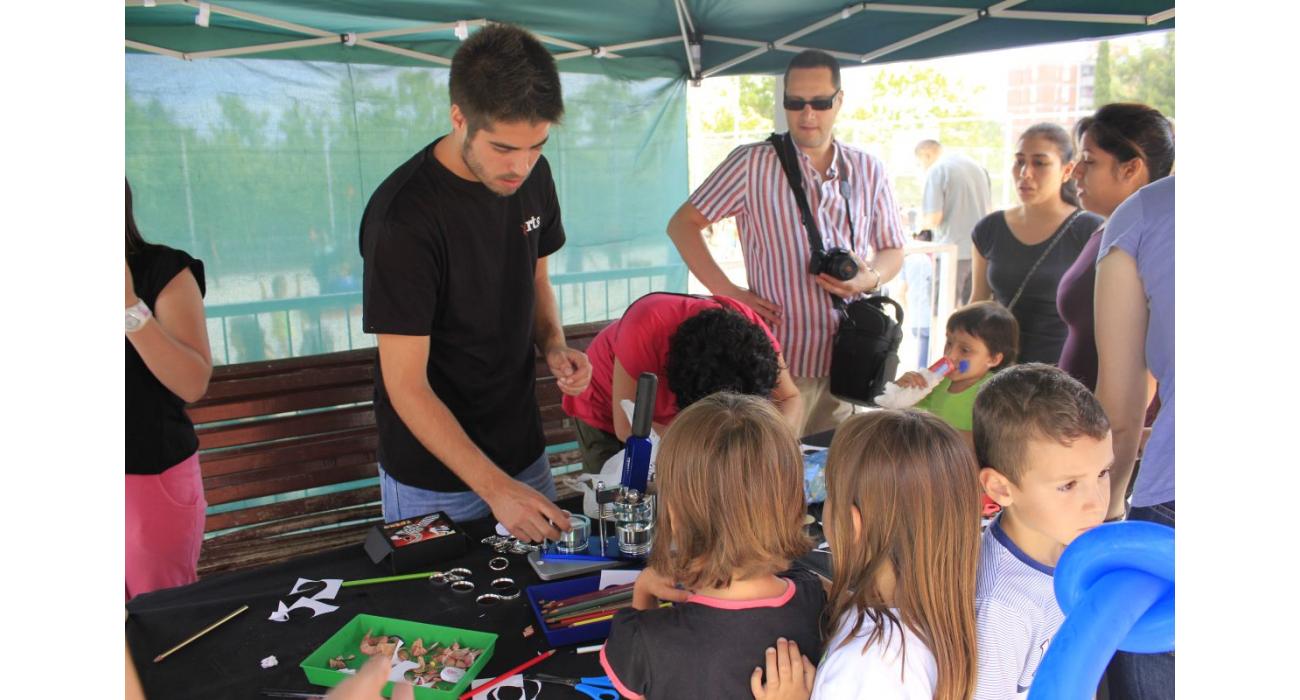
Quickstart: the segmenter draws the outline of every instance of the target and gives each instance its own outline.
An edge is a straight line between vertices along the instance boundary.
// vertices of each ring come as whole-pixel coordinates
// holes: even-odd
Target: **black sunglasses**
[[[783,104],[785,109],[791,111],[802,111],[805,106],[810,106],[817,111],[825,111],[831,109],[834,105],[835,99],[842,90],[838,90],[828,98],[815,98],[810,100],[806,100],[799,98],[794,98],[787,95],[783,97]]]

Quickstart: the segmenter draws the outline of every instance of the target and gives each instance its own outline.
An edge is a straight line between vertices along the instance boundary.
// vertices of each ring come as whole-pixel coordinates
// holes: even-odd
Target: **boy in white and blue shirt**
[[[1026,697],[1042,659],[1065,618],[1054,597],[1053,570],[1063,550],[1079,535],[1104,521],[1110,497],[1109,471],[1114,459],[1109,423],[1098,401],[1084,386],[1056,367],[1032,362],[995,373],[976,397],[973,412],[973,438],[981,470],[980,481],[987,495],[1002,507],[1002,512],[987,528],[982,539],[976,586],[976,608],[978,667],[975,700],[1000,700]]]

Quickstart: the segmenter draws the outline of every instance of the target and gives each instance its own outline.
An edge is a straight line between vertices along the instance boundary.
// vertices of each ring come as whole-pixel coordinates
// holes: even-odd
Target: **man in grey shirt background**
[[[987,171],[972,159],[960,153],[945,153],[942,145],[936,140],[923,140],[915,148],[916,157],[927,171],[923,197],[921,228],[932,230],[934,243],[957,245],[957,297],[954,304],[959,307],[969,300],[972,288],[971,271],[972,230],[976,224],[991,211],[991,182]]]

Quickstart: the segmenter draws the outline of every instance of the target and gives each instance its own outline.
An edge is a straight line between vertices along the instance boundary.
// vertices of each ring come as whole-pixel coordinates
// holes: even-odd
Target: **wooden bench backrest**
[[[243,568],[360,541],[369,527],[380,520],[378,485],[372,483],[312,496],[303,492],[377,477],[377,434],[372,406],[377,350],[371,348],[312,356],[216,367],[206,395],[187,409],[198,431],[206,500],[217,511],[208,514],[205,532],[220,533],[205,540],[199,566],[200,574]],[[542,357],[538,359],[536,391],[547,445],[566,447],[550,454],[552,467],[578,462],[573,422],[561,409],[561,394]],[[608,321],[566,327],[568,345],[583,350]],[[221,506],[251,499],[269,499],[226,511]]]

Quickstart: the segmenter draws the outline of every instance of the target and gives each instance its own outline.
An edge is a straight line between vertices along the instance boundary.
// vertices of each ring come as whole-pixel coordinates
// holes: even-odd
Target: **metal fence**
[[[362,332],[362,295],[360,291],[226,304],[216,304],[205,307],[209,338],[214,364],[219,365],[303,356],[376,346],[375,336]],[[636,298],[653,291],[686,291],[687,270],[684,264],[627,269],[557,274],[551,276],[561,321],[565,325],[618,318]]]

